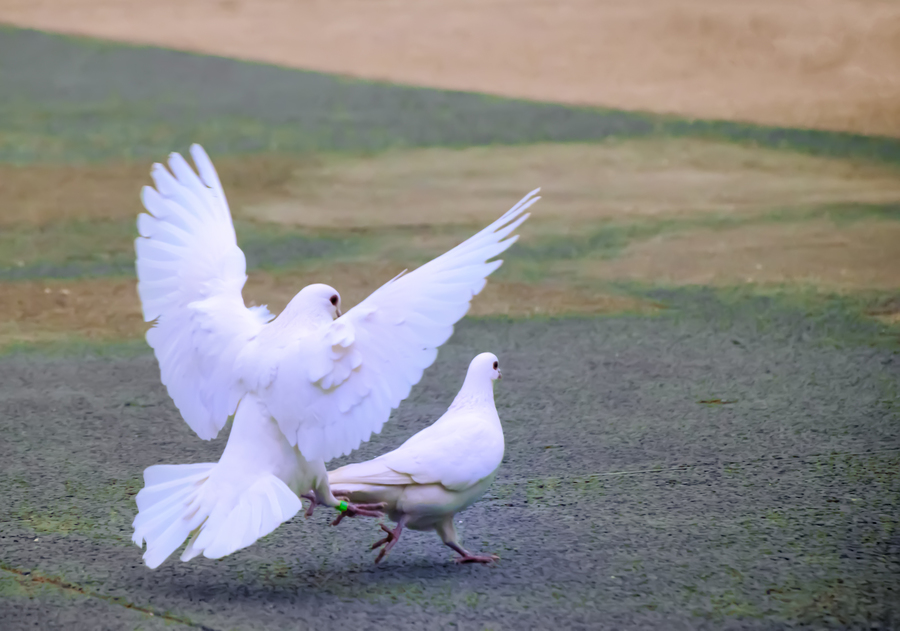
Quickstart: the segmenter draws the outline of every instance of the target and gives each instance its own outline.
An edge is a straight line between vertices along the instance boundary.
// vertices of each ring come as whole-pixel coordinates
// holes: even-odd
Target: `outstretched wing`
[[[203,439],[213,439],[234,411],[243,392],[233,373],[234,357],[271,317],[265,308],[246,309],[240,292],[247,278],[245,258],[237,243],[228,205],[216,171],[203,148],[195,144],[190,150],[199,173],[199,177],[180,154],[172,153],[169,159],[170,173],[162,164],[154,164],[151,174],[157,188],[143,187],[142,202],[149,214],[140,214],[138,218],[139,237],[135,241],[138,288],[145,321],[157,321],[146,335],[159,363],[162,381],[189,426]]]
[[[490,260],[510,247],[518,237],[507,238],[529,215],[525,212],[537,199],[538,189],[529,194],[498,220],[460,245],[412,272],[396,277],[332,323],[319,347],[313,349],[306,343],[286,347],[276,362],[275,376],[264,395],[268,407],[291,444],[297,446],[307,460],[327,460],[350,452],[383,427],[392,409],[397,407],[437,357],[437,350],[452,334],[454,324],[466,314],[472,298],[486,285],[486,277],[503,263]]]
[[[363,484],[387,486],[417,484],[440,484],[453,491],[461,491],[470,488],[493,473],[500,465],[504,452],[503,431],[497,432],[493,422],[470,411],[464,417],[450,417],[452,410],[434,424],[417,433],[396,449],[372,460],[350,464],[329,472],[329,482],[333,489],[343,489],[348,485]]]

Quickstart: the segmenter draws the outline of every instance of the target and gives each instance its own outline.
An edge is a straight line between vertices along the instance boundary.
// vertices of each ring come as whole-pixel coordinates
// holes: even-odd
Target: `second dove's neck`
[[[468,374],[463,385],[449,408],[452,409],[463,407],[467,407],[480,404],[494,404],[494,399],[493,384],[492,380],[484,378],[483,376],[477,377]]]
[[[315,329],[331,324],[334,319],[332,315],[318,304],[311,304],[295,297],[285,308],[277,318],[280,324],[294,328]]]

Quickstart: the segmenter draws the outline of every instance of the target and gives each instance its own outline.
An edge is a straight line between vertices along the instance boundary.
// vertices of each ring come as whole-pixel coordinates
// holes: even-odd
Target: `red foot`
[[[447,542],[446,545],[458,553],[460,557],[455,558],[455,562],[460,564],[465,563],[490,563],[499,560],[499,557],[495,555],[474,555],[457,544],[451,542]]]
[[[379,517],[383,515],[382,509],[387,505],[385,503],[369,504],[353,504],[349,502],[348,498],[338,496],[338,499],[347,502],[347,507],[345,511],[340,512],[339,516],[332,522],[333,526],[337,526],[344,517],[366,516]],[[315,493],[301,494],[301,498],[309,500],[310,504],[304,514],[308,518],[313,515],[315,508],[319,505]]]
[[[307,519],[312,516],[316,507],[318,504],[316,496],[314,492],[309,493],[300,495],[301,498],[306,499],[310,501],[310,505],[307,509],[304,514]]]
[[[347,507],[345,511],[340,512],[338,516],[330,525],[336,526],[346,517],[366,516],[373,517],[379,517],[383,515],[383,510],[386,506],[386,503],[358,504],[349,503],[348,498],[343,496],[336,496],[339,500],[347,502]]]
[[[460,564],[471,563],[491,563],[500,559],[500,557],[496,555],[477,555],[467,554],[466,556],[458,557],[454,559],[456,563]]]
[[[372,545],[371,549],[375,549],[381,546],[384,546],[377,556],[375,562],[377,565],[398,541],[403,529],[403,522],[397,524],[397,526],[393,531],[383,524],[379,524],[382,530],[387,533],[387,536]]]

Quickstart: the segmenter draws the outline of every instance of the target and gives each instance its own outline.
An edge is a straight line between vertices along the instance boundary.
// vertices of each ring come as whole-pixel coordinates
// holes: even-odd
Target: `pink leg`
[[[349,498],[345,492],[337,491],[333,493],[339,501],[347,502],[347,506],[345,510],[340,512],[337,518],[332,522],[331,526],[336,526],[342,521],[344,517],[351,517],[362,516],[379,517],[383,515],[383,509],[387,506],[384,502],[379,503],[357,504],[350,503]]]
[[[456,563],[489,563],[499,560],[499,557],[495,555],[474,555],[460,546],[458,542],[458,538],[452,515],[449,516],[435,527],[437,533],[446,545],[462,556],[455,558]]]
[[[305,517],[308,518],[312,516],[316,507],[318,504],[316,496],[314,492],[309,493],[300,495],[301,498],[306,499],[310,501],[310,505],[307,509],[304,514]]]
[[[455,562],[460,564],[467,563],[490,563],[499,560],[500,557],[496,555],[474,555],[457,544],[455,543],[445,543],[462,556],[455,558]]]
[[[379,517],[383,514],[384,503],[370,504],[356,504],[350,503],[348,498],[343,496],[335,496],[340,500],[346,502],[347,506],[345,510],[340,512],[338,516],[332,523],[333,526],[338,525],[344,517],[366,516]],[[315,509],[318,505],[318,501],[315,492],[300,495],[301,498],[306,499],[310,501],[310,505],[305,513],[305,517],[311,517]]]
[[[379,517],[383,515],[383,510],[386,506],[386,503],[358,504],[349,503],[348,497],[340,496],[336,496],[339,500],[347,502],[347,507],[344,511],[340,512],[338,516],[330,525],[336,526],[346,517],[366,516],[373,517]]]
[[[383,524],[380,524],[381,529],[387,533],[387,536],[375,543],[371,548],[373,550],[381,546],[384,546],[376,558],[375,563],[379,563],[398,541],[407,520],[407,516],[402,516],[398,522],[396,528],[392,530]]]

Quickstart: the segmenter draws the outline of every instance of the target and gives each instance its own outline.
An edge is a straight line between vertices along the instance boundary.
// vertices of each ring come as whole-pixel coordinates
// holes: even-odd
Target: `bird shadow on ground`
[[[439,591],[476,571],[491,572],[491,567],[463,568],[448,557],[444,562],[423,557],[404,562],[390,563],[389,558],[379,564],[354,564],[342,568],[324,569],[302,562],[294,564],[265,564],[258,567],[218,564],[214,567],[202,567],[203,563],[193,567],[184,566],[171,568],[170,573],[159,573],[149,580],[144,579],[132,587],[146,595],[149,601],[170,601],[174,597],[183,601],[211,603],[219,602],[264,601],[275,604],[283,602],[296,606],[333,598],[343,600],[360,598],[377,599],[414,586],[417,591]]]

